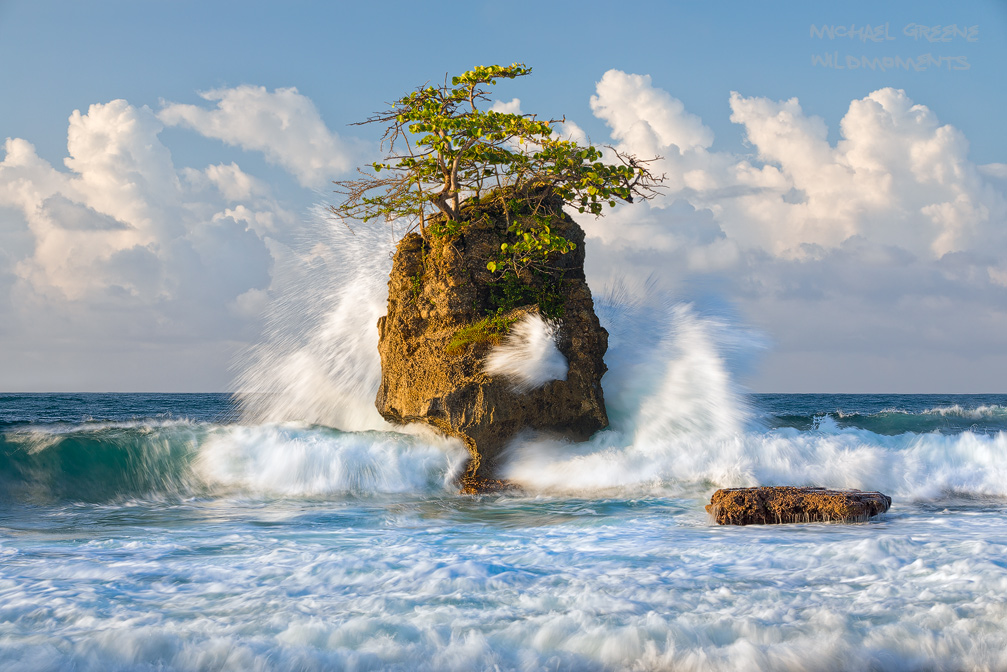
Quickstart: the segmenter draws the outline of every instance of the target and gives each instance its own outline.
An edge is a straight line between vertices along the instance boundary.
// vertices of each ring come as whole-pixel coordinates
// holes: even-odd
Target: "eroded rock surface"
[[[552,231],[576,243],[576,249],[551,261],[556,270],[546,275],[526,273],[505,287],[485,266],[499,252],[501,243],[513,238],[502,212],[491,205],[470,205],[470,222],[454,235],[434,234],[438,227],[429,227],[425,238],[414,232],[400,240],[390,274],[388,312],[378,323],[382,378],[375,405],[383,417],[394,423],[425,423],[464,441],[472,457],[462,484],[476,490],[495,476],[502,448],[519,431],[527,429],[555,432],[581,441],[608,424],[600,381],[606,369],[603,359],[608,336],[595,315],[592,297],[584,277],[584,232],[561,209],[560,201],[552,201]],[[565,380],[551,380],[536,389],[521,391],[504,376],[489,376],[484,370],[486,354],[503,336],[483,322],[490,314],[511,325],[526,314],[540,312],[536,302],[496,312],[501,303],[514,304],[513,295],[530,296],[543,291],[560,300],[556,345],[569,364]]]
[[[868,492],[856,490],[835,490],[811,487],[778,486],[722,489],[715,492],[706,508],[719,525],[775,524],[803,522],[862,522],[889,509],[892,498],[879,492]]]

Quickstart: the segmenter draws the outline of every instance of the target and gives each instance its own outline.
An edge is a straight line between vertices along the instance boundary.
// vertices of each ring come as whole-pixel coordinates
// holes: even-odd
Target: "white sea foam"
[[[406,504],[242,507],[240,502],[184,510],[167,526],[77,531],[71,539],[24,533],[14,541],[46,556],[43,562],[14,557],[0,567],[0,666],[5,670],[314,670],[337,669],[424,670],[725,670],[1002,669],[1007,663],[1007,579],[1001,566],[1007,547],[998,515],[908,511],[871,525],[738,528],[712,528],[698,515],[643,500],[597,513],[565,501],[505,499],[485,501],[480,507]],[[529,524],[503,525],[515,516]]]
[[[459,442],[438,438],[428,432],[422,438],[391,432],[343,432],[298,424],[287,423],[255,426],[229,426],[214,430],[200,447],[193,469],[198,478],[212,488],[226,488],[243,492],[285,496],[418,492],[454,487],[454,481],[469,454]]]
[[[988,419],[1007,415],[1007,409],[998,405],[983,405],[973,408],[965,408],[958,404],[955,404],[950,406],[933,408],[922,411],[923,414],[938,415],[948,417],[959,417],[976,420]]]
[[[722,321],[699,316],[689,305],[669,305],[664,316],[631,303],[618,314],[602,313],[612,334],[608,373],[603,381],[612,427],[579,444],[550,438],[520,437],[512,443],[503,475],[536,492],[585,493],[604,491],[694,492],[704,486],[805,485],[880,490],[899,498],[932,499],[953,495],[1007,497],[1007,433],[914,434],[887,436],[856,428],[840,428],[832,416],[817,416],[813,431],[762,428],[750,421],[747,405],[732,380],[724,350],[736,346],[738,339]]]
[[[989,435],[966,433],[951,436],[939,434],[882,436],[862,430],[842,430],[834,434],[786,429],[747,433],[719,440],[704,436],[669,437],[663,444],[627,445],[626,437],[615,431],[601,433],[585,444],[527,440],[513,446],[513,457],[505,469],[506,476],[531,489],[549,492],[591,493],[610,489],[658,493],[694,492],[708,483],[720,487],[740,487],[760,485],[805,485],[880,490],[898,498],[915,500],[936,499],[954,495],[1007,497],[1007,466],[1001,457],[1007,453],[1007,433]]]
[[[513,388],[519,392],[527,392],[537,388],[552,380],[565,380],[568,372],[568,363],[556,344],[560,325],[535,313],[528,313],[512,326],[506,338],[491,350],[485,359],[484,371],[491,376],[501,376],[511,382]]]

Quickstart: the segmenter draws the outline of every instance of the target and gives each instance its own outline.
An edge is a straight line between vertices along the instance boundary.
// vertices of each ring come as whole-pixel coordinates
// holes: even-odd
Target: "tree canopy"
[[[656,177],[647,166],[654,159],[644,160],[609,147],[608,157],[601,149],[562,138],[553,127],[564,119],[539,120],[534,114],[512,114],[479,107],[489,101],[488,88],[501,79],[514,79],[531,74],[531,69],[518,62],[509,66],[479,66],[438,85],[425,85],[391,103],[388,109],[358,123],[387,125],[381,143],[388,153],[385,159],[359,171],[360,178],[334,182],[343,201],[329,210],[345,222],[382,217],[389,221],[403,221],[409,231],[417,227],[425,237],[432,217],[440,213],[439,221],[456,225],[464,223],[463,202],[496,191],[504,200],[504,207],[529,209],[534,213],[544,194],[556,196],[582,213],[601,215],[605,204],[651,198],[663,177]],[[574,244],[550,233],[547,219],[536,225],[513,230],[518,240],[502,250],[513,266],[532,264],[554,252],[567,252]],[[504,259],[487,261],[491,272],[504,266]]]

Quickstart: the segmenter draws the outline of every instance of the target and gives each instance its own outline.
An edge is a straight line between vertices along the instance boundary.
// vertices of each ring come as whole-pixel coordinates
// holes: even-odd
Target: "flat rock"
[[[774,486],[769,487],[735,488],[716,490],[706,508],[719,525],[775,524],[813,522],[863,522],[874,516],[887,511],[891,504],[891,498],[883,493],[854,490],[835,490],[817,487]]]
[[[460,493],[469,495],[492,494],[511,493],[519,491],[518,485],[506,480],[480,477],[470,474],[464,474],[460,480]]]

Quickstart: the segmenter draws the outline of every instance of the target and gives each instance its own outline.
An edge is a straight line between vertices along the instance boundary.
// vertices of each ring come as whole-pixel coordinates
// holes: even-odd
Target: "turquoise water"
[[[1007,669],[1007,443],[1005,395],[754,395],[688,408],[688,416],[646,415],[644,402],[636,419],[579,445],[529,438],[513,447],[507,470],[526,487],[521,494],[472,497],[457,495],[452,483],[465,458],[458,445],[420,434],[379,431],[346,432],[317,424],[245,422],[227,395],[0,395],[0,670],[408,670]],[[716,487],[760,483],[880,488],[895,499],[890,513],[868,523],[725,528],[712,525],[703,507]]]

